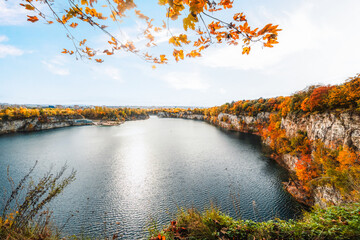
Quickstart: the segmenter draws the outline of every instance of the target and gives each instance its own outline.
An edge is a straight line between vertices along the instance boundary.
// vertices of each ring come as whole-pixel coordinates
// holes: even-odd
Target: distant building
[[[61,109],[65,108],[61,105],[56,105],[56,108]]]
[[[74,109],[80,109],[80,106],[78,105],[74,105]]]

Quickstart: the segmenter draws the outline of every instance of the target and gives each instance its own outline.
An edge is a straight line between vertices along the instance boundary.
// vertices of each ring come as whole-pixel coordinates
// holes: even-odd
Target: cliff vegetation
[[[165,117],[176,117],[205,120],[226,129],[252,133],[260,135],[263,141],[271,150],[271,156],[287,168],[293,173],[290,181],[286,185],[287,190],[300,201],[309,205],[318,204],[324,207],[333,204],[337,205],[347,202],[359,201],[360,195],[360,74],[348,79],[343,84],[331,86],[311,86],[290,96],[265,99],[243,100],[225,104],[221,106],[201,109],[162,109],[152,110],[152,112],[158,112]]]

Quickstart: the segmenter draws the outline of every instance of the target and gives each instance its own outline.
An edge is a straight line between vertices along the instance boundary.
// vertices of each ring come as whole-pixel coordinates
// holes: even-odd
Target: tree
[[[319,110],[323,110],[325,106],[325,99],[329,91],[333,87],[329,86],[321,86],[323,87],[319,87],[313,90],[312,94],[310,96],[308,104],[309,110],[312,111]]]
[[[49,24],[57,23],[62,25],[73,44],[73,49],[64,49],[62,53],[76,56],[76,57],[93,59],[100,64],[104,60],[96,57],[99,53],[109,55],[121,50],[133,53],[147,61],[159,64],[168,63],[168,57],[164,54],[156,56],[150,54],[146,51],[142,50],[142,46],[135,46],[135,42],[122,40],[107,28],[112,25],[111,20],[119,24],[132,9],[137,17],[146,23],[146,27],[142,33],[143,38],[147,40],[146,47],[150,48],[156,45],[156,33],[167,30],[170,34],[169,44],[173,45],[172,54],[176,61],[183,60],[185,56],[191,58],[200,57],[203,51],[212,44],[224,44],[235,45],[242,44],[242,54],[249,54],[252,44],[259,42],[265,47],[273,47],[277,42],[279,29],[278,25],[268,24],[261,28],[250,27],[244,13],[235,13],[230,22],[217,17],[217,11],[229,11],[233,6],[233,0],[219,0],[215,1],[205,0],[159,0],[158,4],[167,8],[166,14],[167,22],[182,19],[183,34],[173,35],[168,24],[164,20],[162,26],[154,26],[154,20],[143,14],[136,4],[134,0],[69,0],[65,1],[47,0],[19,0],[21,6],[30,11],[27,20],[34,23],[39,21],[39,18]],[[87,44],[87,39],[79,40],[74,36],[79,24],[88,24],[100,30],[109,37],[108,45],[106,49],[97,50]]]

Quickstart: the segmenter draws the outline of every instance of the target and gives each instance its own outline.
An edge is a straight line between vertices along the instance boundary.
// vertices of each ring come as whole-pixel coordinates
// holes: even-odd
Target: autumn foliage
[[[20,5],[30,12],[27,21],[34,23],[41,19],[48,24],[59,23],[64,27],[68,38],[73,42],[74,50],[63,49],[62,53],[93,59],[100,64],[104,59],[94,57],[100,54],[112,55],[121,50],[133,53],[152,63],[163,64],[168,62],[167,54],[161,54],[157,56],[148,53],[143,47],[151,48],[157,46],[159,33],[163,31],[170,33],[169,44],[173,45],[172,55],[176,61],[182,60],[186,57],[194,58],[202,56],[204,50],[212,44],[218,44],[241,45],[243,54],[249,54],[252,44],[259,42],[265,47],[271,48],[278,43],[278,32],[282,30],[270,23],[262,27],[253,27],[249,25],[246,15],[242,12],[235,13],[230,20],[224,20],[218,12],[228,12],[233,6],[233,1],[227,0],[214,1],[202,0],[159,0],[158,4],[165,7],[163,25],[155,26],[155,20],[145,15],[142,9],[139,9],[134,0],[112,0],[108,1],[86,0],[72,0],[66,1],[67,7],[63,5],[57,6],[55,2],[44,0],[20,0]],[[142,21],[146,27],[141,33],[146,46],[135,46],[134,41],[123,39],[115,34],[112,28],[114,22],[121,26],[123,20],[132,14]],[[87,41],[86,36],[79,40],[75,37],[78,28],[84,25],[89,25],[98,29],[109,37],[108,47],[104,49],[93,49]],[[183,32],[177,36],[170,31],[169,20],[182,22]],[[45,7],[39,8],[39,3],[43,4]]]
[[[217,117],[221,113],[226,113],[234,115],[251,116],[256,116],[260,113],[265,113],[270,114],[269,121],[250,126],[243,121],[239,121],[239,128],[241,131],[252,132],[261,136],[273,151],[273,156],[281,156],[285,154],[289,154],[296,159],[295,168],[295,175],[298,182],[304,191],[309,193],[318,186],[329,185],[334,187],[339,190],[345,199],[349,200],[360,199],[360,149],[355,149],[348,146],[337,145],[327,146],[319,140],[313,141],[309,139],[306,132],[300,131],[291,137],[287,136],[286,131],[281,126],[283,118],[290,115],[296,118],[320,112],[330,112],[335,113],[348,112],[360,114],[360,74],[348,79],[342,84],[331,86],[311,86],[290,96],[265,99],[245,100],[229,103],[216,107],[197,109],[193,109],[193,114],[203,114],[205,119],[210,122],[217,125],[221,122],[230,124],[227,116],[220,119]],[[191,114],[192,109],[160,109],[169,113],[186,114]]]
[[[0,121],[4,121],[19,120],[31,118],[37,118],[42,121],[46,121],[47,117],[55,117],[78,118],[86,118],[94,120],[107,120],[118,121],[131,120],[135,119],[140,116],[147,116],[147,112],[143,109],[123,108],[96,107],[92,108],[77,109],[65,108],[67,109],[51,108],[36,108],[14,107],[8,107],[0,110]]]
[[[348,79],[342,84],[331,86],[311,86],[290,96],[284,97],[269,98],[267,99],[261,98],[253,100],[242,100],[202,110],[204,114],[210,116],[216,116],[221,112],[237,115],[241,114],[253,116],[261,112],[279,113],[282,118],[290,114],[306,114],[315,112],[338,111],[353,111],[360,112],[360,73],[354,77]]]

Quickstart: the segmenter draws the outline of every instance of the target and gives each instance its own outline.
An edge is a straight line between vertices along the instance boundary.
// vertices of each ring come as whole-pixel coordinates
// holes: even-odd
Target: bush
[[[37,164],[37,161],[29,171],[19,182],[16,187],[9,173],[9,167],[7,170],[8,178],[12,188],[10,194],[7,199],[2,210],[2,214],[0,218],[0,239],[48,239],[56,237],[51,230],[51,214],[48,210],[44,210],[47,204],[50,202],[63,191],[65,187],[75,180],[76,173],[73,169],[68,176],[64,177],[63,176],[68,166],[63,166],[59,172],[55,174],[48,172],[36,183],[32,181],[31,176]]]
[[[209,240],[214,239],[275,239],[292,239],[296,240],[309,239],[360,239],[360,203],[354,203],[344,206],[330,207],[326,209],[315,208],[314,210],[308,213],[304,213],[303,219],[286,221],[284,220],[276,219],[265,222],[256,222],[248,220],[235,220],[224,214],[214,207],[201,213],[194,209],[182,210],[178,213],[175,221],[172,221],[170,225],[164,228],[161,232],[153,234],[149,237],[150,240],[163,239],[205,239]]]

